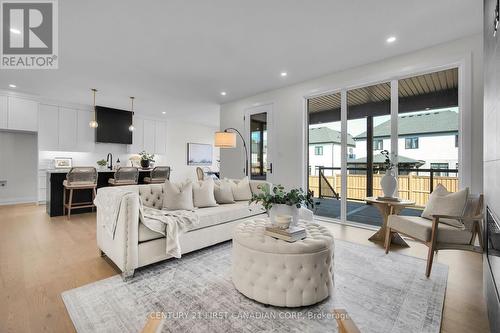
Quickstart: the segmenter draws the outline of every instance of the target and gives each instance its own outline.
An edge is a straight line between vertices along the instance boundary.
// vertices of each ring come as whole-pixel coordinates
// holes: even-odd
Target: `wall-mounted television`
[[[133,112],[100,106],[96,106],[96,120],[98,124],[95,137],[96,142],[103,143],[132,144],[132,132],[128,129],[132,124]]]

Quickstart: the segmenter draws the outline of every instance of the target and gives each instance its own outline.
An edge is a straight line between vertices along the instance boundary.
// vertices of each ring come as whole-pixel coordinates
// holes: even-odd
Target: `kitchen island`
[[[63,182],[66,178],[66,175],[70,169],[54,169],[52,170],[47,170],[47,175],[46,179],[47,183],[46,190],[46,212],[51,217],[64,215],[63,212],[63,190],[64,192]],[[108,180],[114,177],[114,170],[103,170],[98,172],[97,188],[109,186]],[[73,197],[73,203],[88,202],[92,200],[92,190],[79,190],[74,192]],[[149,176],[152,169],[139,169],[139,175],[138,184],[144,184],[144,178]],[[71,215],[80,213],[91,212],[92,208],[72,209]]]

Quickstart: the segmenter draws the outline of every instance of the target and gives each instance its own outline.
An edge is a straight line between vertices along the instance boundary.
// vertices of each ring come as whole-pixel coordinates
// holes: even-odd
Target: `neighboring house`
[[[318,175],[316,167],[320,166],[329,167],[341,167],[341,132],[325,127],[321,127],[317,128],[309,128],[309,175]],[[348,135],[348,153],[352,158],[354,155],[355,142],[350,134]],[[325,172],[326,175],[331,175],[331,172]]]
[[[458,139],[459,117],[457,112],[447,110],[447,111],[428,112],[424,113],[401,115],[398,119],[398,129],[399,133],[398,146],[398,154],[408,159],[423,162],[420,168],[448,169],[456,169],[458,166]],[[373,139],[374,151],[374,155],[379,155],[380,151],[385,149],[390,150],[390,135],[391,127],[390,120],[389,120],[374,127],[374,135]],[[353,137],[356,143],[355,148],[355,157],[366,156],[366,132]]]

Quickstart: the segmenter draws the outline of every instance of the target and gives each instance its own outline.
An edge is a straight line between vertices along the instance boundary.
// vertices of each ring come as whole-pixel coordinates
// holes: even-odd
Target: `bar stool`
[[[202,168],[198,167],[197,166],[196,171],[197,177],[199,181],[203,181],[205,177],[205,174]]]
[[[71,210],[75,209],[95,207],[93,203],[96,195],[97,179],[97,170],[93,167],[72,167],[66,176],[66,180],[63,181],[64,190],[63,191],[63,215],[66,215],[66,208],[68,212],[67,218],[70,220]],[[88,190],[92,190],[92,202],[73,203],[73,192],[76,190]],[[69,190],[69,199],[66,203],[66,194]]]
[[[144,179],[144,183],[151,184],[164,183],[170,176],[170,172],[171,168],[168,166],[158,166],[153,169],[150,174],[150,177],[145,177]]]
[[[116,170],[114,174],[114,178],[110,178],[108,181],[109,184],[114,186],[129,185],[134,185],[138,184],[139,171],[137,167],[121,167]]]

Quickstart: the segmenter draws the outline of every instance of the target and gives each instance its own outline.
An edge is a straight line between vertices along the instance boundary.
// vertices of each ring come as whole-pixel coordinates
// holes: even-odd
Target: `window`
[[[351,159],[355,159],[354,149],[350,147],[348,150],[348,158]]]
[[[459,144],[459,137],[457,133],[455,136],[455,147],[458,148]]]
[[[449,168],[449,164],[447,163],[431,163],[430,165],[431,169],[447,169]],[[448,177],[448,173],[446,172],[434,172],[434,176]]]
[[[315,155],[320,156],[318,155],[323,155],[323,146],[315,146]]]
[[[409,137],[405,138],[405,148],[408,149],[418,149],[419,147],[419,138],[417,137]]]
[[[385,149],[383,147],[383,140],[381,139],[374,139],[373,142],[373,150],[381,150]]]

